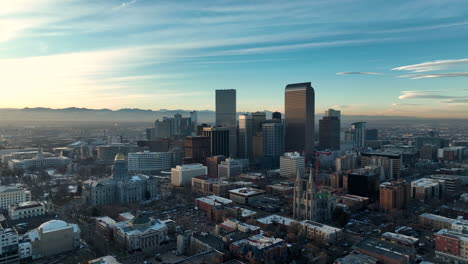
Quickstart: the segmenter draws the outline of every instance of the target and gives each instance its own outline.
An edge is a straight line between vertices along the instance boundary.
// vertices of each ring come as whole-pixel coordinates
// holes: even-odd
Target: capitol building
[[[91,206],[119,203],[135,203],[147,200],[152,200],[157,198],[157,179],[154,177],[140,174],[138,175],[129,176],[128,173],[127,161],[122,153],[118,153],[115,157],[111,177],[97,180],[88,180],[83,183],[83,197],[87,203]]]

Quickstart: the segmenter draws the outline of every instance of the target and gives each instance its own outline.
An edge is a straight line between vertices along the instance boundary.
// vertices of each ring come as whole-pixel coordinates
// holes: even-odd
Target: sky
[[[250,1],[198,0],[194,1],[134,0],[17,0],[0,2],[0,108],[47,107],[55,108],[76,107],[118,109],[122,108],[161,109],[214,109],[214,89],[237,89],[237,111],[284,111],[284,88],[288,83],[311,82],[316,93],[316,112],[321,112],[328,108],[340,109],[346,115],[377,115],[458,118],[468,118],[468,5],[465,0],[340,0]]]

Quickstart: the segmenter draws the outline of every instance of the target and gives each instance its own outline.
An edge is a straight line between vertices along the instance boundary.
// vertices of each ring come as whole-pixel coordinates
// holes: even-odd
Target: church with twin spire
[[[310,169],[310,173],[308,179],[302,178],[300,171],[298,171],[295,183],[294,194],[293,215],[296,220],[310,220],[318,222],[323,222],[331,220],[336,206],[336,199],[334,195],[329,192],[317,191],[313,178],[312,169]]]

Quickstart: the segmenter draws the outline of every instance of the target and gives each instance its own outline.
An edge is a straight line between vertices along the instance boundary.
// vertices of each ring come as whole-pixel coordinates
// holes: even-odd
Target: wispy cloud
[[[399,96],[398,99],[449,99],[454,98],[453,96],[443,95],[438,94],[434,91],[401,91],[402,95]]]
[[[391,70],[404,71],[408,71],[417,73],[422,72],[434,71],[451,69],[459,67],[468,67],[468,58],[464,58],[466,59],[444,60],[439,60],[430,62],[426,62],[418,64],[408,65],[394,68]]]
[[[390,105],[395,106],[421,106],[421,104],[409,103],[393,103]]]
[[[467,104],[468,102],[468,97],[460,97],[462,98],[450,99],[442,101],[440,101],[441,103],[458,104]]]
[[[400,96],[397,98],[402,100],[407,99],[422,100],[420,99],[431,100],[440,100],[437,102],[444,103],[464,103],[468,98],[464,92],[460,93],[460,90],[452,90],[438,91],[432,90],[434,91],[402,91]],[[457,92],[459,94],[453,94]],[[402,105],[401,103],[397,105]]]
[[[130,1],[121,3],[120,5],[115,8],[118,9],[119,9],[127,7],[132,5],[138,2],[136,1],[138,0],[132,0]]]
[[[397,77],[399,77],[403,78],[418,79],[438,78],[449,77],[464,77],[468,76],[468,72],[457,72],[453,73],[442,73],[424,74],[418,74],[402,75]]]
[[[333,105],[332,108],[335,109],[352,109],[364,106],[366,106],[366,104],[353,104],[349,105]]]
[[[383,73],[371,72],[339,72],[335,74],[339,75],[383,75]]]

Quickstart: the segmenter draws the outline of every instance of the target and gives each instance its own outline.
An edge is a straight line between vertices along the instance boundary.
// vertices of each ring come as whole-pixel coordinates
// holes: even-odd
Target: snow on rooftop
[[[296,220],[282,216],[276,215],[271,215],[269,216],[258,219],[257,218],[257,222],[267,225],[275,223],[280,224],[289,225],[297,222]]]
[[[235,242],[232,244],[239,246],[246,243],[250,244],[252,246],[256,247],[257,249],[261,249],[279,244],[284,242],[284,240],[279,238],[270,237],[266,237],[260,234],[258,234],[253,236],[246,238],[248,239],[243,239]]]
[[[234,194],[244,196],[249,196],[261,194],[265,193],[265,191],[258,189],[248,187],[245,187],[241,188],[235,189],[228,191],[232,194]]]
[[[210,205],[214,206],[218,205],[222,205],[231,204],[232,202],[232,200],[224,198],[219,196],[214,195],[210,195],[212,196],[208,196],[195,199],[198,200]]]
[[[38,228],[38,229],[42,229],[43,232],[48,232],[57,230],[62,229],[68,227],[68,225],[65,221],[59,220],[51,220],[41,224]]]

